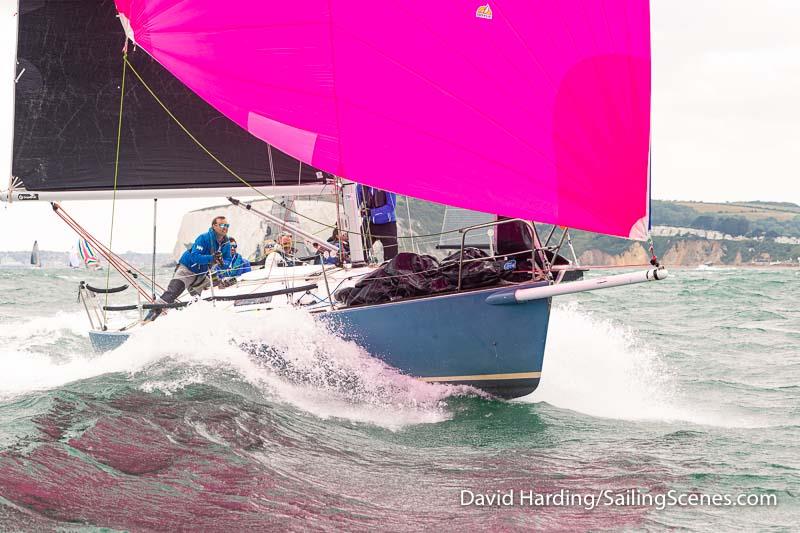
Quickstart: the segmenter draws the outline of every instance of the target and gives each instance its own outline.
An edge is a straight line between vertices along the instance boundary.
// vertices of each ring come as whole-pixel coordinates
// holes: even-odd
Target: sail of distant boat
[[[70,249],[68,256],[68,266],[71,268],[80,268],[83,264],[78,251],[78,247],[74,246]]]
[[[80,239],[78,243],[78,248],[82,262],[86,268],[95,270],[100,268],[100,263],[92,247],[86,239]]]
[[[30,265],[37,267],[41,267],[41,261],[38,243],[35,239],[32,249],[30,260]]]

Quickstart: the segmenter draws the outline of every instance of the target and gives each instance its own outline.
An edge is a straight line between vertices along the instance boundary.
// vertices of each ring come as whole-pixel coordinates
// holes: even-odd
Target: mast
[[[356,189],[357,185],[355,182],[348,180],[342,180],[342,188],[344,216],[344,226],[339,230],[347,232],[350,251],[350,255],[352,263],[362,263],[366,261],[362,237],[362,230],[363,226],[357,199]]]

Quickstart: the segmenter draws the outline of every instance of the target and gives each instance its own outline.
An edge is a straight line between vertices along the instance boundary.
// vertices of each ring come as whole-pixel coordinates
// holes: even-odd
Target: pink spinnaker
[[[117,10],[129,20],[134,41],[208,103],[260,139],[313,166],[353,180],[414,197],[470,209],[562,225],[617,236],[643,238],[648,230],[648,162],[650,131],[650,53],[648,0],[593,0],[588,2],[527,0],[474,1],[394,0],[367,2],[344,0],[277,2],[266,0],[116,0]]]

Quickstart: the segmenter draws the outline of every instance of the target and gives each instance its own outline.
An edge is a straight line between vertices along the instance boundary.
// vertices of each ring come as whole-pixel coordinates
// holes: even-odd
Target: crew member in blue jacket
[[[383,246],[384,260],[389,260],[395,257],[398,252],[397,227],[395,210],[396,206],[396,194],[391,192],[359,184],[357,188],[357,198],[365,224],[364,225],[365,248],[371,250],[374,243],[379,240]]]
[[[235,239],[231,237],[229,239],[231,251],[231,257],[230,261],[226,263],[224,269],[220,269],[220,277],[225,278],[225,277],[230,278],[237,277],[243,274],[251,271],[251,264],[237,252],[238,245]]]
[[[212,221],[211,228],[205,233],[198,236],[191,247],[182,254],[173,276],[165,292],[157,299],[155,303],[173,303],[184,291],[188,291],[192,296],[199,296],[209,284],[210,278],[209,270],[223,266],[231,262],[231,248],[227,234],[230,226],[224,216],[217,216]],[[161,314],[162,309],[154,309],[149,312],[144,321],[152,321]]]

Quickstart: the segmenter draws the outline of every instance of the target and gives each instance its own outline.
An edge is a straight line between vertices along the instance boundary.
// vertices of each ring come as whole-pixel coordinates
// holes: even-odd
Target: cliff
[[[655,250],[659,255],[659,259],[663,264],[681,266],[694,266],[706,263],[722,263],[725,252],[723,245],[718,241],[694,240],[690,241],[678,241],[665,250]],[[645,264],[649,263],[649,254],[641,242],[630,243],[630,247],[620,254],[611,254],[599,249],[592,249],[584,251],[579,257],[580,263],[584,265],[613,265],[617,266]]]
[[[717,264],[722,263],[725,256],[724,244],[719,241],[697,240],[687,240],[674,243],[660,258],[661,262],[667,265],[677,265],[694,266],[707,263],[712,263]]]
[[[276,240],[281,230],[278,225],[268,221],[257,214],[229,204],[225,204],[191,211],[183,216],[173,252],[173,257],[176,261],[187,247],[191,245],[197,236],[209,229],[213,218],[217,216],[225,216],[230,224],[229,235],[237,240],[239,253],[245,258],[252,258],[268,239]],[[275,198],[275,202],[268,200],[258,200],[250,202],[254,209],[271,214],[300,227],[304,231],[317,235],[325,241],[331,234],[331,229],[327,226],[334,226],[336,219],[336,203],[324,199],[300,197],[295,199],[287,198]],[[299,219],[292,211],[302,212],[306,216]],[[301,253],[305,253],[298,246],[302,243],[295,239],[296,246]],[[311,247],[307,245],[309,255]]]

